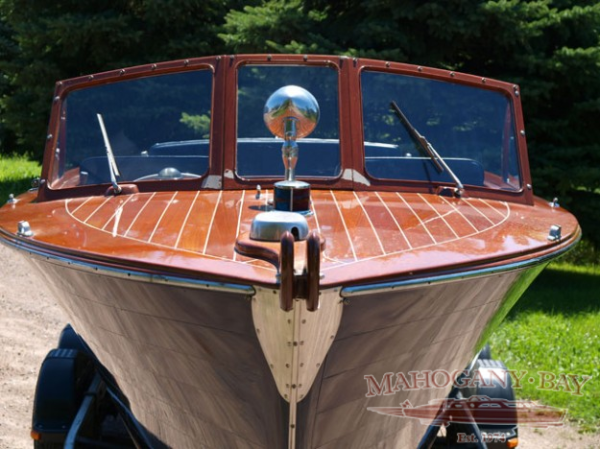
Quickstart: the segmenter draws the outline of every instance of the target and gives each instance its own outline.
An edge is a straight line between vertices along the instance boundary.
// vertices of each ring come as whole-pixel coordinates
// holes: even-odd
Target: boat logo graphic
[[[515,425],[542,428],[562,426],[565,418],[565,410],[539,404],[533,401],[525,400],[518,400],[512,401],[504,399],[497,399],[482,395],[475,395],[468,398],[454,399],[444,399],[430,400],[427,405],[413,406],[408,399],[398,407],[368,407],[369,411],[389,416],[419,419],[422,424],[431,425],[442,425],[446,426],[450,423],[472,423],[492,425]]]

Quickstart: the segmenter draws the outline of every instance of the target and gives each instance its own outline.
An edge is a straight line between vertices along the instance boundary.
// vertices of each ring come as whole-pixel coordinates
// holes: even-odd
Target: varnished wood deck
[[[307,217],[310,228],[317,230],[326,241],[321,270],[325,274],[321,286],[346,285],[350,282],[382,280],[405,273],[430,272],[444,267],[473,266],[524,257],[536,252],[552,251],[559,242],[550,242],[547,238],[550,225],[562,225],[564,241],[575,238],[580,230],[571,215],[540,201],[534,207],[485,199],[471,198],[454,199],[431,194],[386,192],[330,190],[314,190],[312,194],[312,216]],[[273,192],[264,192],[258,200],[252,190],[225,190],[221,191],[195,191],[156,192],[116,196],[94,196],[34,204],[23,201],[0,211],[0,220],[7,233],[14,233],[19,220],[29,220],[35,235],[29,241],[80,252],[133,265],[143,263],[178,271],[259,284],[276,284],[276,268],[266,262],[241,256],[234,251],[236,237],[249,232],[253,216],[266,209]]]
[[[312,217],[308,217],[309,225],[327,238],[328,247],[325,251],[324,271],[342,265],[422,249],[475,236],[505,222],[510,216],[509,204],[476,199],[465,199],[458,202],[441,197],[417,194],[335,191],[313,191]],[[270,265],[235,254],[232,243],[240,233],[249,232],[252,217],[258,213],[266,200],[256,200],[253,192],[243,190],[223,192],[166,192],[142,194],[134,197],[93,197],[65,201],[66,211],[81,225],[130,240],[220,259],[242,263],[256,263],[274,271]],[[262,198],[269,198],[268,191]]]

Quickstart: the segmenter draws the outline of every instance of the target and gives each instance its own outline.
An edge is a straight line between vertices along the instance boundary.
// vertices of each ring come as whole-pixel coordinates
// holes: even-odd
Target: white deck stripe
[[[396,225],[406,242],[409,248],[412,249],[412,246],[410,242],[404,232],[402,228],[389,208],[387,204],[381,197],[379,193],[380,192],[375,192],[376,195],[382,203],[385,208]]]
[[[492,205],[485,200],[483,199],[479,199],[479,200],[495,211],[503,218],[505,218],[506,215],[497,209]],[[505,203],[503,203],[501,204],[505,205]]]
[[[94,197],[89,197],[83,201],[76,209],[71,212],[71,214],[75,214],[80,208],[86,204],[88,204],[86,203]],[[70,204],[71,200],[70,201],[69,199],[67,204]]]
[[[354,248],[353,242],[348,229],[340,208],[336,198],[332,190],[330,190],[330,193],[333,199],[337,209],[343,225],[346,234],[348,239],[349,245],[353,255],[355,261],[359,260],[358,259]]]
[[[499,226],[503,224],[509,218],[510,214],[510,210],[508,204],[504,203],[508,210],[508,212],[504,219],[493,225],[487,228],[480,231],[474,228],[475,232],[447,241],[441,243],[444,245],[453,242],[458,241],[486,232]],[[431,243],[429,244],[420,246],[416,248],[420,250],[434,247],[438,245],[438,243]],[[396,251],[388,254],[388,256],[402,254],[411,251],[411,249],[406,249],[404,250]],[[381,256],[371,256],[373,257],[361,258],[359,262],[363,262],[380,258]],[[340,266],[329,266],[322,268],[323,272],[332,270]],[[342,262],[343,266],[352,265],[358,261],[354,261],[352,262]]]
[[[371,227],[382,252],[383,256],[387,254],[384,248],[377,231],[372,222],[369,215],[356,192],[357,191],[353,191],[354,195],[365,215],[365,216]]]
[[[320,225],[319,223],[317,214],[312,197],[312,195],[311,194],[310,203],[312,208],[313,214],[317,228],[317,230],[319,233],[320,235]]]
[[[443,200],[455,210],[476,232],[480,232],[479,231],[469,219],[454,205],[445,198],[442,196],[439,197]]]
[[[419,193],[418,196],[431,208],[446,225],[452,232],[456,238],[460,237],[458,235],[449,223],[448,223],[443,215],[425,198]]]
[[[221,261],[232,262],[230,258],[205,254],[204,256],[208,258]],[[266,266],[256,265],[256,268],[267,271],[271,273],[276,273],[277,271],[274,267],[270,266]],[[197,251],[195,251],[183,248],[179,248],[178,251],[188,254],[197,255],[195,256],[202,254]],[[173,251],[173,247],[168,245],[153,242],[150,244],[156,247],[168,249]],[[123,235],[120,237],[133,241],[148,244],[148,241],[133,237],[127,237]],[[86,225],[100,232],[111,234],[111,232],[88,225]],[[82,224],[86,224],[83,221],[70,213],[69,213],[73,219]],[[243,264],[243,262],[237,261],[238,264]]]
[[[396,195],[402,200],[415,216],[423,227],[434,243],[437,243],[436,239],[433,236],[423,221],[410,205],[397,191]]]
[[[165,207],[162,213],[157,221],[155,226],[147,242],[151,242],[161,222],[167,211],[173,202],[178,192],[176,191],[171,198]]]
[[[321,234],[320,225],[318,218],[316,209],[314,205],[314,203],[311,195],[310,202],[312,206],[313,215],[315,220],[315,225],[316,223],[318,233]],[[342,262],[334,258],[328,256],[327,253],[328,248],[325,244],[325,248],[323,251],[323,258],[332,262],[337,263],[342,263]]]
[[[199,195],[200,191],[197,191],[195,196],[185,217],[179,232],[174,248],[177,248],[181,239],[183,232],[188,220],[192,210]]]
[[[128,228],[123,235],[125,237],[129,232],[143,211],[151,201],[157,193],[155,191],[148,199],[146,202],[140,209],[129,226]]]
[[[465,199],[465,203],[475,210],[491,224],[494,225],[495,223],[488,217],[476,207],[469,201]]]
[[[133,198],[134,197],[130,195],[125,202],[124,202],[120,204],[112,215],[104,225],[104,226],[100,229],[105,230],[108,225],[117,215],[117,214],[121,215],[122,209],[127,202]]]
[[[84,220],[84,224],[85,222],[87,225],[87,221],[107,203],[112,197],[109,196]]]
[[[207,233],[205,242],[204,247],[202,252],[203,256],[206,252],[209,240],[213,225],[217,210],[219,206],[223,191],[224,190],[220,190],[215,205]]]
[[[240,204],[240,210],[238,215],[238,219],[236,231],[236,241],[239,234],[241,223],[241,219],[243,211],[243,207],[245,196],[245,194],[246,190],[243,190],[241,199]],[[237,254],[235,250],[235,246],[234,244],[233,255],[233,259],[235,262]]]

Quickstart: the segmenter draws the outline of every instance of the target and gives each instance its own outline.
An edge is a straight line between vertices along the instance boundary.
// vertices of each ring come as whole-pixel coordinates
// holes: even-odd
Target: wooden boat
[[[380,381],[386,373],[465,368],[518,298],[547,263],[575,245],[581,230],[570,213],[533,195],[519,89],[517,85],[455,72],[397,63],[333,56],[273,55],[242,55],[210,57],[152,64],[61,81],[56,86],[39,187],[12,200],[0,209],[0,240],[27,257],[70,316],[73,326],[103,367],[109,391],[124,408],[138,444],[157,447],[314,448],[417,447],[427,429],[417,421],[388,417],[366,410],[409,402],[418,406],[447,396],[450,388],[401,390],[391,394],[369,394],[367,376]]]
[[[372,410],[379,414],[418,419],[424,424],[435,422],[439,425],[448,425],[455,422],[469,423],[474,420],[480,425],[484,424],[491,425],[506,424],[545,428],[563,426],[566,415],[566,410],[544,405],[528,400],[509,401],[505,399],[499,399],[476,395],[465,399],[444,399],[431,401],[427,404],[414,407],[407,401],[399,407],[380,407]]]

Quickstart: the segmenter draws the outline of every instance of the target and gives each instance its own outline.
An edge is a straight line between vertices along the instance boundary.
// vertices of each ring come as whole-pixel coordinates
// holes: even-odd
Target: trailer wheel
[[[32,436],[35,448],[45,449],[62,448],[74,417],[78,410],[86,390],[89,385],[94,372],[91,360],[83,352],[72,349],[53,349],[48,354],[42,364],[38,377],[34,399],[32,422]]]
[[[486,344],[479,353],[478,360],[492,360],[491,349],[489,344]]]
[[[58,344],[58,348],[63,349],[73,349],[81,352],[87,355],[87,349],[84,344],[82,340],[69,323],[63,329],[59,337]]]
[[[65,446],[64,445],[60,443],[46,443],[39,441],[35,441],[34,439],[34,446],[33,444],[34,449],[61,449]]]
[[[465,397],[477,395],[482,396],[486,396],[495,400],[504,400],[510,402],[515,402],[515,396],[510,375],[506,366],[502,361],[490,359],[485,359],[479,358],[474,366],[473,373],[479,371],[479,378],[484,380],[485,385],[480,385],[473,389],[464,392]],[[479,428],[482,434],[486,436],[488,449],[498,449],[506,447],[506,442],[513,439],[518,438],[518,423],[516,409],[515,407],[513,415],[514,422],[507,424],[480,424]],[[488,350],[489,354],[489,346],[486,345]],[[474,374],[470,375],[473,379]]]

